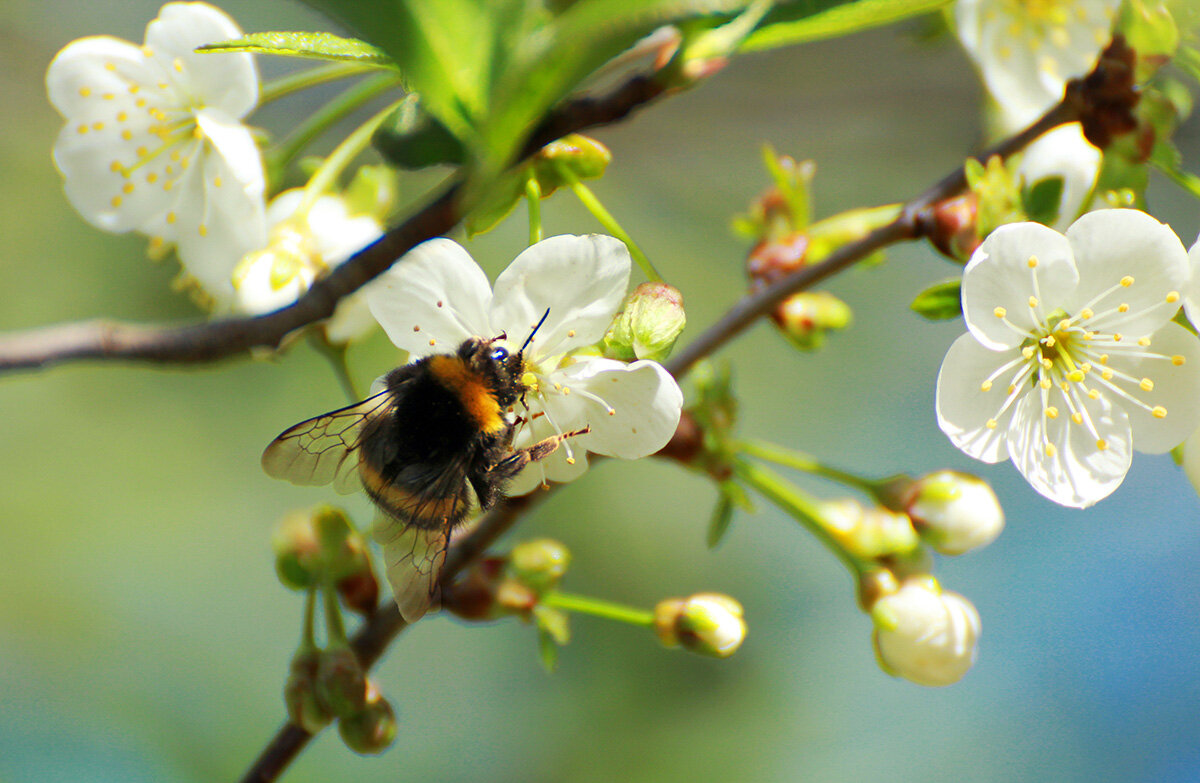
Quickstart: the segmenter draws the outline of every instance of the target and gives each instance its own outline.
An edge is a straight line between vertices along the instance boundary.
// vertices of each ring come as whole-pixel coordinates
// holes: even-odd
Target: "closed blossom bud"
[[[965,263],[982,241],[978,228],[979,194],[970,191],[959,196],[937,202],[921,213],[918,218],[921,230],[937,250],[949,258],[960,263]]]
[[[797,293],[787,298],[771,313],[771,317],[784,335],[800,350],[816,350],[822,346],[828,331],[839,331],[848,327],[852,321],[852,311],[847,304],[829,292],[818,291]]]
[[[950,470],[944,470],[929,474],[916,480],[910,490],[906,509],[921,537],[942,554],[955,555],[990,544],[1004,528],[1004,515],[998,499],[988,483],[977,477]]]
[[[362,709],[365,703],[367,688],[366,674],[353,650],[344,644],[331,646],[320,653],[316,674],[316,692],[319,699],[338,717],[346,716]]]
[[[490,620],[496,617],[497,590],[502,579],[506,562],[504,558],[496,557],[486,557],[476,562],[467,570],[466,574],[443,591],[442,600],[443,608],[461,618],[468,620]]]
[[[570,561],[570,551],[561,543],[551,539],[536,539],[519,543],[511,551],[509,561],[510,572],[519,581],[538,592],[544,592],[556,587],[568,568]]]
[[[876,506],[866,507],[852,498],[822,502],[820,523],[849,553],[859,558],[872,559],[912,551],[918,547],[919,539],[911,521],[906,514]]]
[[[318,698],[315,683],[321,652],[313,647],[309,649],[298,651],[292,660],[289,673],[284,689],[284,695],[287,712],[291,722],[310,733],[315,734],[331,721],[332,715],[327,706]]]
[[[605,356],[625,361],[640,359],[660,361],[666,358],[686,324],[682,294],[671,285],[660,282],[648,282],[640,285],[629,295],[621,311],[617,314],[604,337]]]
[[[355,528],[343,510],[326,505],[312,510],[313,524],[321,547],[326,569],[333,579],[338,580],[354,575],[370,569],[368,550],[366,540]]]
[[[335,584],[338,594],[343,604],[350,610],[362,616],[366,616],[372,613],[378,604],[379,592],[379,584],[369,557],[364,554],[363,562],[364,567],[357,572],[341,579]]]
[[[696,653],[722,658],[730,657],[741,645],[746,635],[746,627],[741,604],[729,596],[712,593],[701,593],[682,599],[665,599],[655,607],[655,629],[662,643],[669,647],[677,645]]]
[[[340,737],[349,749],[361,754],[378,754],[389,748],[397,735],[397,724],[393,710],[389,702],[383,698],[374,682],[369,682],[365,705],[361,710],[341,717],[338,725]]]
[[[310,513],[306,511],[294,511],[285,516],[276,527],[272,537],[272,546],[275,556],[275,566],[278,577],[285,586],[294,590],[304,590],[315,584],[321,566],[320,547]]]
[[[950,685],[960,680],[972,666],[976,658],[981,625],[977,611],[967,599],[953,592],[943,591],[932,577],[907,579],[896,592],[878,599],[870,611],[875,628],[873,638],[879,664],[887,672],[921,685],[932,686]]]
[[[580,134],[570,134],[546,145],[534,157],[532,163],[544,197],[560,186],[571,184],[572,180],[594,179],[603,176],[612,158],[611,152],[599,141]]]

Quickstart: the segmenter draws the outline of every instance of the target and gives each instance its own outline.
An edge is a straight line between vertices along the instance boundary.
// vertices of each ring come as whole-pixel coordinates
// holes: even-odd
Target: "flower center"
[[[1183,355],[1168,355],[1152,350],[1150,336],[1132,337],[1119,331],[1121,325],[1146,313],[1136,313],[1124,296],[1135,283],[1134,277],[1127,274],[1072,315],[1061,308],[1046,312],[1039,298],[1038,261],[1034,256],[1028,260],[1033,293],[1027,300],[1035,325],[1025,330],[1009,319],[1005,307],[997,306],[992,313],[1023,338],[1017,355],[983,380],[980,391],[991,392],[1004,378],[1004,396],[986,426],[992,430],[1013,404],[1030,392],[1040,396],[1044,453],[1053,458],[1057,449],[1049,439],[1049,421],[1067,415],[1068,426],[1082,426],[1090,433],[1100,451],[1109,446],[1100,435],[1086,404],[1097,400],[1132,405],[1159,419],[1167,417],[1167,409],[1152,399],[1156,384],[1152,377],[1131,374],[1123,369],[1161,368],[1164,373],[1184,364]],[[1180,293],[1174,291],[1146,310],[1162,307],[1179,308]]]

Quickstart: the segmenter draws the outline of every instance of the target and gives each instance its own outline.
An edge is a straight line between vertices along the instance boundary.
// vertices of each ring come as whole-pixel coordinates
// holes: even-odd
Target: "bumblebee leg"
[[[517,451],[494,466],[489,473],[503,479],[512,478],[528,464],[545,458],[555,451],[563,441],[568,438],[588,433],[591,427],[585,427],[564,434],[552,436]]]

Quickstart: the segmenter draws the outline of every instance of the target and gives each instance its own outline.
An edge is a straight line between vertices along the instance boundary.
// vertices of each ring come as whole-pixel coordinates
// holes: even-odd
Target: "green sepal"
[[[934,284],[928,287],[917,296],[910,305],[911,309],[920,316],[931,321],[948,320],[962,315],[961,291],[961,277],[955,277]]]
[[[460,164],[467,158],[463,145],[439,120],[425,111],[421,104],[420,96],[413,94],[406,97],[390,116],[385,119],[372,137],[372,144],[387,162],[401,169],[414,170],[440,164]]]
[[[1050,176],[1036,181],[1031,186],[1024,188],[1021,192],[1022,207],[1029,219],[1048,226],[1054,224],[1058,217],[1065,182],[1063,176]]]
[[[351,62],[396,70],[396,64],[388,54],[381,49],[358,39],[340,37],[329,33],[291,32],[260,32],[246,35],[239,39],[217,42],[198,47],[196,51],[221,52],[241,52],[298,57],[340,62]]]
[[[720,543],[732,522],[733,512],[737,509],[753,511],[753,505],[748,495],[743,487],[735,481],[725,481],[720,483],[718,500],[714,508],[708,529],[706,539],[708,548],[713,549]]]

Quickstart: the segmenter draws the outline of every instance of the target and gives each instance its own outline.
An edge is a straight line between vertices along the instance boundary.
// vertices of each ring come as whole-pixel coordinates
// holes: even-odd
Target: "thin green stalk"
[[[525,189],[529,219],[529,245],[535,244],[544,238],[540,206],[542,195],[541,188],[536,176],[531,172],[526,180]]]
[[[848,552],[829,532],[820,522],[821,511],[817,501],[768,468],[737,457],[732,464],[735,474],[744,482],[795,519],[839,559],[856,578],[868,570],[865,564]]]
[[[624,242],[628,248],[631,256],[649,280],[655,282],[660,282],[662,278],[644,253],[621,226],[616,219],[601,203],[592,191],[584,184],[566,167],[560,164],[556,167],[557,171],[583,205],[600,223],[608,233]]]
[[[265,82],[261,90],[258,105],[262,106],[298,91],[332,81],[378,70],[376,66],[366,66],[355,63],[345,63],[337,62],[297,71]]]
[[[327,578],[322,581],[321,589],[324,603],[323,603],[327,634],[327,642],[329,646],[346,644],[346,635],[340,607],[338,603],[337,590],[333,580]]]
[[[346,346],[338,346],[330,343],[320,327],[309,331],[308,337],[310,345],[328,361],[339,383],[351,402],[356,402],[362,399],[349,370]]]
[[[394,102],[378,112],[347,136],[330,154],[305,186],[303,199],[297,210],[297,214],[304,214],[324,192],[330,189],[344,170],[368,147],[375,131],[383,121],[391,114],[398,102]]]
[[[314,628],[315,618],[315,593],[317,589],[315,586],[310,586],[306,592],[301,643],[299,648],[303,651],[315,649],[316,645]]]
[[[878,482],[864,477],[827,466],[810,454],[763,441],[753,440],[742,440],[735,442],[734,447],[743,454],[756,457],[780,465],[827,478],[859,489],[873,496],[877,494]]]
[[[276,176],[316,138],[347,116],[380,94],[399,85],[400,77],[393,73],[382,73],[366,79],[337,96],[295,127],[269,154],[269,168]]]
[[[581,613],[625,623],[646,627],[654,627],[654,613],[648,610],[640,609],[586,596],[555,591],[542,595],[541,601],[543,605],[572,612]]]

